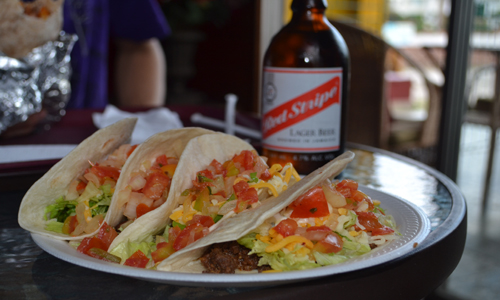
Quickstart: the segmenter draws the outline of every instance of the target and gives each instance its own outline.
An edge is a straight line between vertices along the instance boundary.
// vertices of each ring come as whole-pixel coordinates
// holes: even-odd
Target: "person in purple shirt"
[[[169,35],[170,29],[157,0],[65,0],[64,7],[64,21],[63,30],[68,33],[77,34],[79,39],[71,54],[73,74],[71,78],[72,94],[67,108],[103,108],[112,99],[115,104],[125,107],[153,107],[163,105],[165,100],[165,85],[166,67],[164,53],[159,41]]]

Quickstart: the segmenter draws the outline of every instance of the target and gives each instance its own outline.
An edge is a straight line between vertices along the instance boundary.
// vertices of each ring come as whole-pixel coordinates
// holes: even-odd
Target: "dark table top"
[[[457,186],[444,175],[424,165],[401,156],[385,151],[353,144],[348,144],[349,149],[356,153],[356,157],[344,172],[343,177],[353,179],[362,184],[408,200],[421,207],[431,221],[432,231],[421,244],[409,253],[386,263],[365,269],[326,277],[309,281],[278,286],[237,288],[188,287],[149,282],[80,267],[56,258],[40,249],[32,240],[30,233],[20,228],[17,222],[17,213],[21,200],[31,181],[40,176],[50,163],[40,164],[35,170],[24,167],[16,174],[15,169],[5,169],[1,181],[15,180],[16,186],[0,190],[1,207],[0,214],[0,299],[42,299],[77,298],[100,299],[129,298],[154,299],[160,298],[175,299],[204,299],[208,298],[237,299],[310,299],[312,294],[319,298],[338,299],[421,299],[433,291],[450,275],[457,265],[464,249],[466,233],[466,210],[465,201]],[[64,119],[50,130],[34,136],[0,142],[0,146],[5,144],[60,143],[77,143],[95,130],[90,119],[90,111],[67,112],[71,120]],[[188,120],[195,108],[172,107],[172,110],[178,110],[185,125],[191,125]],[[258,128],[258,121],[251,117],[238,119],[248,123],[242,125]],[[222,118],[223,112],[214,108],[212,114],[205,108],[202,113]],[[62,132],[71,133],[67,140],[63,137]],[[55,131],[60,139],[51,139]]]

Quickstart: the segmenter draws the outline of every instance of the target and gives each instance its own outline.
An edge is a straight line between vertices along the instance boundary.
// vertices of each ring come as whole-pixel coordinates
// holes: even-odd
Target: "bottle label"
[[[338,150],[340,145],[342,68],[287,68],[265,67],[263,71],[263,92],[262,111],[263,115],[262,120],[263,147],[271,150],[297,153],[302,152],[326,152]]]

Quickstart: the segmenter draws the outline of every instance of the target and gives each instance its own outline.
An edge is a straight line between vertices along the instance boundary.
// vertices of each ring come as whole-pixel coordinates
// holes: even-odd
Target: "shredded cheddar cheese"
[[[304,256],[310,253],[311,251],[310,249],[305,247],[302,247],[295,252],[296,253],[299,255]]]
[[[175,221],[176,221],[182,217],[183,213],[183,211],[181,210],[177,210],[179,211],[176,211],[171,214],[169,218]]]
[[[289,244],[284,247],[290,251],[294,251],[293,250],[297,244],[296,242],[293,242]]]
[[[279,250],[291,243],[295,242],[298,243],[303,243],[305,244],[307,248],[311,249],[314,247],[313,243],[309,240],[301,236],[288,236],[279,242],[270,246],[266,247],[265,251],[268,253],[274,252]]]
[[[273,196],[277,197],[279,195],[276,189],[272,184],[265,182],[261,182],[254,184],[250,185],[250,187],[257,188],[262,188],[266,187],[270,189],[273,194]]]
[[[329,216],[324,217],[314,218],[315,226],[320,226],[322,225],[328,220]]]
[[[168,217],[172,220],[178,222],[182,219],[182,223],[185,223],[193,218],[193,217],[197,212],[193,210],[191,210],[186,214],[184,214],[183,209],[181,209],[179,210],[175,211]]]
[[[344,208],[338,208],[338,211],[340,215],[347,215],[347,210]]]
[[[276,172],[278,172],[282,170],[282,166],[279,164],[273,164],[269,170],[269,173],[272,174]]]
[[[288,184],[291,178],[292,174],[292,169],[294,168],[291,167],[287,168],[287,169],[285,173],[285,177],[284,181]]]
[[[89,206],[89,202],[87,199],[85,202],[84,200],[85,207],[84,216],[87,223],[91,221],[92,220],[92,216]]]
[[[349,231],[349,235],[355,237],[359,235],[360,233],[356,231],[352,230],[353,231]]]
[[[262,236],[259,234],[257,234],[256,237],[258,240],[262,240],[261,241],[269,244],[270,243],[270,239],[272,239],[268,236]]]

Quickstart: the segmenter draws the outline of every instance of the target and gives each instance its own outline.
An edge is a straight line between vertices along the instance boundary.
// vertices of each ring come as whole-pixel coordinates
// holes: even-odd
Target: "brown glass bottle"
[[[343,153],[345,149],[345,140],[348,90],[349,86],[349,52],[344,40],[338,31],[329,23],[324,14],[327,5],[325,0],[294,0],[291,6],[293,13],[292,20],[274,36],[264,56],[262,108],[263,155],[269,158],[269,165],[276,163],[284,164],[292,162],[298,173],[306,175]]]

